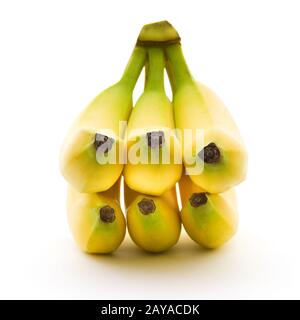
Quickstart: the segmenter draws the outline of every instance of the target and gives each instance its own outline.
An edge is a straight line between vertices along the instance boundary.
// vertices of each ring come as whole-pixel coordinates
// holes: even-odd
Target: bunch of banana
[[[137,42],[123,75],[120,80],[97,96],[81,114],[70,129],[61,152],[61,172],[69,184],[68,197],[68,221],[75,240],[83,251],[90,253],[109,253],[115,250],[121,245],[126,233],[126,222],[130,237],[136,245],[149,252],[160,252],[172,248],[179,240],[182,223],[189,237],[202,246],[208,248],[217,248],[229,240],[236,233],[238,218],[235,194],[233,187],[245,179],[247,164],[247,154],[239,132],[228,110],[221,101],[210,89],[194,80],[183,55],[179,35],[172,25],[165,21],[144,26],[139,34]],[[145,89],[133,108],[132,103],[132,93],[143,67],[145,67]],[[174,97],[172,103],[167,97],[164,86],[164,72],[166,68]],[[124,177],[125,218],[120,205],[120,184],[122,172]],[[178,181],[182,207],[181,213],[178,206],[175,186]]]

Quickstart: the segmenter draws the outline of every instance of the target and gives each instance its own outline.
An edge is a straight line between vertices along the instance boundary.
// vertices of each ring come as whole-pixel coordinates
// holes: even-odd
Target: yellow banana
[[[146,72],[145,90],[133,109],[128,123],[127,136],[128,159],[124,171],[124,176],[126,183],[132,189],[145,194],[160,195],[172,188],[179,179],[182,171],[181,159],[176,163],[177,150],[179,147],[179,143],[173,131],[174,127],[173,111],[172,106],[164,91],[164,69],[165,63],[163,49],[155,47],[147,47],[148,55],[148,65]]]
[[[246,175],[247,163],[247,154],[238,129],[229,112],[220,99],[208,88],[202,84],[195,82],[191,75],[183,55],[180,44],[175,44],[166,47],[168,73],[172,84],[173,92],[173,99],[175,123],[177,128],[182,131],[181,139],[186,170],[193,182],[205,190],[211,193],[218,193],[223,192],[243,181]],[[189,139],[185,138],[184,132],[188,128],[192,134],[193,138]],[[203,140],[201,144],[196,138],[196,133],[199,129]]]
[[[81,249],[88,253],[99,253],[103,254],[112,252],[118,248],[124,239],[126,231],[126,222],[120,207],[119,196],[120,178],[110,189],[104,192],[91,194],[78,192],[73,187],[69,186],[67,204],[68,220],[71,231],[75,240]]]
[[[123,168],[123,161],[119,161],[123,156],[123,151],[124,128],[119,128],[121,121],[127,121],[132,108],[132,92],[145,61],[146,53],[144,49],[140,47],[136,47],[129,61],[121,80],[98,95],[80,115],[71,128],[66,138],[61,152],[60,163],[61,171],[66,180],[76,189],[81,192],[89,192],[93,193],[107,190],[118,180]]]
[[[215,248],[219,247],[229,240],[236,232],[238,224],[238,215],[235,191],[232,189],[220,194],[209,194],[193,183],[189,176],[183,175],[179,183],[180,193],[182,204],[181,217],[183,225],[186,231],[191,238],[200,245],[207,248]]]
[[[125,196],[125,202],[127,210],[127,224],[129,235],[136,245],[149,252],[160,252],[172,248],[178,241],[181,230],[181,224],[177,203],[176,192],[175,188],[166,192],[166,193],[159,197],[140,194],[132,190],[125,184],[124,190]]]

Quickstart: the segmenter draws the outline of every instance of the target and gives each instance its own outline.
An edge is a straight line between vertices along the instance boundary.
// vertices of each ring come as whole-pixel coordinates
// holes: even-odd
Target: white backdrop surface
[[[300,208],[299,204],[300,154],[299,142],[300,130],[300,36],[299,3],[295,1],[135,1],[14,1],[0,1],[0,134],[1,138],[0,181],[0,298],[81,298],[102,299],[119,298],[230,299],[299,298],[300,274]],[[204,251],[184,236],[176,247],[167,253],[158,255],[143,254],[127,237],[121,248],[112,256],[89,256],[80,252],[74,243],[67,226],[65,205],[66,195],[66,183],[59,173],[58,154],[65,134],[72,121],[95,95],[119,79],[140,29],[144,24],[166,19],[170,21],[181,34],[184,53],[195,77],[215,90],[226,103],[240,128],[249,152],[249,168],[247,181],[237,188],[240,212],[240,225],[238,233],[232,241],[218,251]],[[140,81],[134,94],[136,99],[143,89]]]

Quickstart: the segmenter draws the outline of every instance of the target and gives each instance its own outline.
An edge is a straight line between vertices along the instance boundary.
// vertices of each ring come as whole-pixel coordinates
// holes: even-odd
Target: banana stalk
[[[180,43],[180,36],[172,25],[167,21],[161,21],[154,23],[144,25],[138,37],[137,44],[143,46],[167,45],[176,43]]]

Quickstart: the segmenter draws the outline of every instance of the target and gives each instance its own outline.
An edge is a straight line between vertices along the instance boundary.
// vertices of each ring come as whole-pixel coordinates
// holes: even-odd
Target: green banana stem
[[[145,63],[146,57],[146,52],[145,48],[138,46],[136,46],[133,51],[133,52],[125,69],[120,81],[119,82],[125,84],[129,86],[131,90],[133,90],[140,74],[143,67]]]
[[[145,84],[145,91],[150,90],[160,91],[164,92],[164,76],[165,60],[164,53],[162,49],[158,47],[150,47],[147,49],[148,55],[148,59],[146,71]]]
[[[168,62],[167,67],[168,74],[173,91],[177,91],[183,86],[188,85],[186,84],[192,85],[196,84],[190,72],[187,64],[184,57],[180,44],[176,44],[168,46],[165,50]]]
[[[175,91],[175,83],[174,76],[173,74],[171,65],[169,60],[166,57],[166,69],[169,80],[173,94]]]
[[[145,64],[144,68],[146,69],[144,69],[145,71],[144,87],[144,91],[146,86],[148,76],[149,74],[149,62],[147,58]]]

